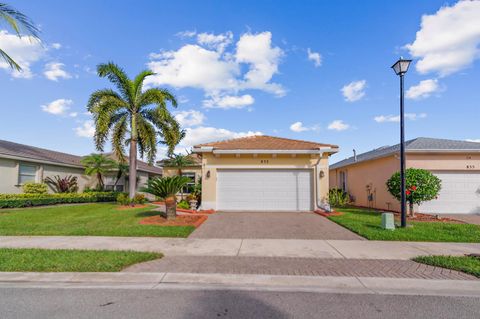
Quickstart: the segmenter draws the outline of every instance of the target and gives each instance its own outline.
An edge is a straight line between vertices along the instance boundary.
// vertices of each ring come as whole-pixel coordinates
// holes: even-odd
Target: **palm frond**
[[[138,74],[132,82],[132,91],[135,97],[139,97],[142,92],[143,87],[143,83],[146,77],[156,74],[150,70],[143,70]]]
[[[0,2],[0,19],[2,19],[16,32],[17,36],[21,36],[22,32],[29,34],[35,38],[35,39],[39,39],[39,35],[40,31],[38,28],[29,17],[19,11],[8,5]]]
[[[99,64],[97,67],[97,72],[100,77],[108,77],[109,81],[113,83],[121,94],[124,100],[128,102],[132,106],[134,101],[134,96],[131,87],[131,82],[124,70],[120,67],[112,62],[109,62],[104,64]]]
[[[125,162],[125,154],[124,143],[127,131],[128,131],[127,124],[128,117],[126,113],[117,120],[115,122],[112,133],[112,143],[113,151],[115,155],[120,162]]]
[[[139,144],[139,153],[143,156],[146,152],[148,164],[152,164],[154,162],[157,149],[156,147],[157,141],[155,127],[150,123],[141,117],[137,117],[138,140]]]
[[[138,101],[140,108],[153,104],[165,108],[167,107],[167,102],[170,102],[171,105],[176,108],[179,105],[174,95],[170,91],[166,89],[156,88],[151,88],[143,92]]]
[[[0,57],[8,64],[10,68],[16,70],[16,71],[20,71],[22,70],[20,66],[4,51],[1,48],[0,51]]]

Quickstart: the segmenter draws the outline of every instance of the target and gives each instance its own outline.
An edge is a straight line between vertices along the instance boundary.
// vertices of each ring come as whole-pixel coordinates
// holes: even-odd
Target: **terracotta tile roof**
[[[257,135],[240,138],[220,141],[196,145],[195,148],[206,147],[213,147],[214,149],[227,150],[299,150],[317,150],[322,147],[327,147],[338,148],[338,146],[329,144],[320,143],[298,140],[262,135]]]

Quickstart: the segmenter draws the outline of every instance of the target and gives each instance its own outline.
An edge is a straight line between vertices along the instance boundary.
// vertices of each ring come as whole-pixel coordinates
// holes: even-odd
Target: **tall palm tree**
[[[124,146],[129,144],[129,197],[133,198],[136,192],[137,166],[137,158],[138,152],[142,158],[145,153],[149,163],[152,164],[156,155],[158,142],[168,146],[168,153],[171,154],[178,143],[185,135],[179,124],[167,108],[167,101],[174,107],[178,105],[176,99],[168,90],[159,88],[150,88],[143,90],[144,79],[154,74],[151,70],[145,70],[139,73],[134,79],[130,79],[124,71],[117,65],[111,62],[104,64],[99,64],[96,71],[100,77],[105,77],[113,83],[118,92],[111,89],[98,90],[91,94],[87,107],[88,111],[93,114],[95,125],[95,134],[94,138],[97,150],[102,151],[110,133],[114,153],[119,161],[125,161]]]
[[[81,161],[82,165],[84,165],[85,169],[85,174],[89,176],[96,176],[97,182],[97,188],[103,190],[104,186],[103,176],[108,173],[117,168],[117,163],[112,159],[102,154],[93,154],[84,157]]]
[[[32,20],[22,13],[8,5],[0,2],[0,19],[5,23],[15,32],[18,37],[21,37],[23,32],[33,37],[34,39],[39,40],[39,30],[34,24]],[[0,48],[0,58],[4,60],[11,68],[17,71],[21,71],[21,67],[4,51]]]

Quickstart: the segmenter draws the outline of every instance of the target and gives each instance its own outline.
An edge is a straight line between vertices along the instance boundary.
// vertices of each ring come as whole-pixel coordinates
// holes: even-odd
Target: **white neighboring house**
[[[81,162],[83,157],[65,153],[44,149],[3,140],[0,140],[0,193],[22,193],[22,185],[26,182],[42,182],[46,177],[58,175],[64,177],[69,175],[76,176],[79,188],[80,193],[87,187],[95,187],[95,177],[89,177],[84,174],[84,168]],[[162,169],[158,167],[149,165],[145,162],[138,160],[137,163],[138,188],[144,187],[149,178],[158,177],[162,176]],[[111,190],[124,191],[128,190],[128,183],[123,176],[114,188],[115,179],[115,175],[110,176],[106,176],[104,182],[107,189]]]

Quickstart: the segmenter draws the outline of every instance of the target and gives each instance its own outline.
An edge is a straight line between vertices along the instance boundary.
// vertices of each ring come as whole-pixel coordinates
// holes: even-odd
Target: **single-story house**
[[[190,165],[183,167],[179,167],[169,166],[167,160],[162,160],[157,162],[157,166],[162,167],[163,172],[163,176],[171,176],[180,175],[188,177],[192,181],[182,190],[183,196],[184,195],[189,194],[192,190],[195,184],[201,182],[202,170],[202,160],[199,154],[194,153],[187,156],[192,161],[192,165]],[[179,194],[180,197],[182,194]]]
[[[328,169],[329,156],[338,151],[338,146],[334,145],[275,137],[262,135],[239,138],[197,145],[193,147],[193,152],[201,155],[202,161],[202,208],[226,211],[310,211],[326,206],[329,186]]]
[[[95,177],[84,176],[84,168],[81,163],[82,157],[74,155],[35,147],[3,140],[0,140],[0,193],[22,193],[22,184],[26,182],[42,182],[46,177],[58,175],[64,177],[69,175],[76,176],[80,192],[87,187],[95,187]],[[141,160],[137,161],[138,177],[138,187],[143,187],[149,178],[161,176],[163,172],[161,168],[149,165]],[[113,189],[115,180],[116,180],[114,171],[111,176],[106,176],[104,182],[107,189]],[[114,188],[118,191],[128,191],[127,182],[123,176]]]
[[[441,179],[442,188],[437,199],[425,203],[414,209],[422,213],[480,213],[480,143],[463,141],[419,137],[406,142],[406,168],[420,168],[428,170]],[[342,188],[350,195],[354,205],[394,211],[400,211],[400,203],[387,191],[386,182],[392,174],[400,170],[399,145],[381,147],[365,153],[356,155],[336,163],[330,166],[330,188]]]

